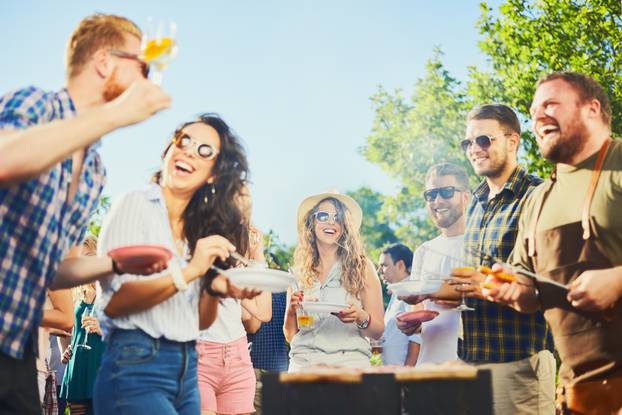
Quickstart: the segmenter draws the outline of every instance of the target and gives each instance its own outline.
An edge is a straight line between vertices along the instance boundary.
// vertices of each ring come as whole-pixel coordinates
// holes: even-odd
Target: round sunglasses
[[[331,213],[324,211],[318,211],[313,214],[313,215],[317,222],[320,223],[328,223],[332,217],[333,223],[341,223],[341,215],[337,213]]]
[[[454,186],[444,186],[446,187],[441,187],[428,190],[424,192],[424,199],[428,202],[434,201],[439,194],[443,199],[449,199],[453,198],[454,194],[457,192],[462,192],[463,190]]]
[[[467,152],[474,142],[481,148],[484,150],[488,149],[491,145],[493,140],[497,139],[499,136],[480,135],[472,139],[467,138],[463,139],[460,143],[461,149],[462,147],[463,152]],[[503,136],[507,136],[512,135],[504,132]]]
[[[176,147],[182,150],[186,149],[191,145],[194,147],[195,153],[198,157],[202,159],[207,161],[212,160],[218,155],[218,151],[215,150],[210,144],[200,143],[193,139],[186,133],[179,131],[174,135],[173,142]]]

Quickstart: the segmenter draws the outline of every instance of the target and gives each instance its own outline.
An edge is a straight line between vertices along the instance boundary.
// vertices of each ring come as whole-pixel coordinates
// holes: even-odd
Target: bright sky
[[[250,161],[255,222],[261,230],[274,229],[284,242],[295,242],[295,215],[298,204],[307,195],[335,188],[343,192],[367,185],[387,195],[395,192],[396,183],[360,155],[359,150],[370,131],[374,115],[369,98],[380,84],[391,90],[400,86],[409,94],[417,78],[421,76],[435,46],[440,46],[445,53],[444,62],[455,77],[465,79],[468,65],[483,64],[484,58],[477,48],[478,32],[476,26],[480,0],[447,0],[435,2],[421,0],[385,1],[358,0],[254,1],[124,1],[118,0],[60,1],[6,0],[0,6],[0,34],[4,40],[0,93],[28,85],[36,85],[49,90],[62,88],[64,80],[64,48],[68,37],[81,18],[95,12],[121,14],[145,27],[148,17],[173,19],[178,25],[179,54],[164,74],[163,88],[173,97],[173,108],[142,124],[104,137],[102,154],[108,170],[108,182],[105,193],[114,197],[124,192],[143,187],[158,166],[160,154],[174,127],[201,112],[219,112],[242,138]]]

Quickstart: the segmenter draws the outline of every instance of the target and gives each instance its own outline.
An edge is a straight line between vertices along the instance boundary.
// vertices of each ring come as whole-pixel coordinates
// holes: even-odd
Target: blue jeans
[[[187,414],[196,415],[200,413],[200,402],[197,375],[197,355],[194,341],[183,343],[170,341],[163,338],[155,339],[140,330],[120,330],[116,329],[107,340],[107,345],[95,383],[93,401],[95,413],[105,415],[145,414],[152,415]]]

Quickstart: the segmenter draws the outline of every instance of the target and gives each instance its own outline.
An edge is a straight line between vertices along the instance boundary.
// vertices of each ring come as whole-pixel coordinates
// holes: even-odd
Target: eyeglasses
[[[340,223],[341,221],[341,215],[337,213],[331,213],[324,211],[318,211],[313,214],[313,215],[318,223],[328,223],[332,217],[333,224],[334,223]]]
[[[493,140],[497,139],[498,137],[486,135],[480,135],[473,139],[466,138],[460,142],[461,149],[465,152],[467,152],[474,142],[481,148],[485,150],[491,146]],[[508,136],[512,134],[501,134],[504,136]]]
[[[186,133],[178,131],[173,138],[173,142],[176,147],[183,150],[187,149],[191,145],[193,145],[196,155],[202,159],[208,161],[214,159],[218,155],[218,151],[215,150],[210,144],[200,143],[196,141]]]
[[[444,187],[441,187],[428,190],[424,192],[424,198],[427,202],[431,202],[435,200],[439,194],[444,199],[449,199],[453,198],[454,194],[457,192],[462,192],[463,190],[459,188],[452,186],[448,186]]]
[[[141,72],[143,76],[147,79],[150,71],[150,67],[148,63],[141,59],[139,55],[119,50],[114,49],[110,49],[109,52],[112,55],[124,59],[129,59],[138,62],[141,68]]]

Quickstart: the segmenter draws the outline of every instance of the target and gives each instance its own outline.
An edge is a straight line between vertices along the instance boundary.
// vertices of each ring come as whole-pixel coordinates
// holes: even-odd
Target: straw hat
[[[304,226],[304,222],[308,214],[317,204],[326,199],[333,198],[340,201],[347,208],[350,213],[355,229],[359,231],[362,221],[362,210],[358,203],[351,197],[340,193],[335,190],[330,190],[330,191],[306,197],[301,203],[298,208],[297,215],[297,227],[299,234]]]

